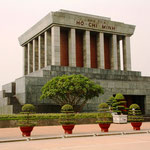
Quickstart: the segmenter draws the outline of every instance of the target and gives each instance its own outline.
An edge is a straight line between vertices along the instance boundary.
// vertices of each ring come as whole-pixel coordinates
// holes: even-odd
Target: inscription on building
[[[89,27],[95,29],[99,29],[110,30],[114,31],[112,30],[116,30],[116,27],[111,25],[106,24],[106,22],[100,22],[96,20],[92,20],[88,19],[89,20],[76,20],[76,25],[84,27]]]

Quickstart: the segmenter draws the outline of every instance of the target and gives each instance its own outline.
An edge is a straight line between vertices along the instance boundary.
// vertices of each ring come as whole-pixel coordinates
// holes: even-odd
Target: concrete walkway
[[[61,126],[35,126],[31,134],[31,138],[45,137],[49,136],[62,136],[64,135],[64,131]],[[78,134],[82,135],[89,134],[101,133],[100,126],[99,128],[98,124],[91,124],[87,125],[88,124],[84,125],[76,125],[73,131],[73,135],[77,135]],[[2,140],[13,139],[21,139],[22,137],[21,132],[19,128],[19,127],[17,128],[0,128],[0,142],[4,141]],[[133,132],[133,131],[132,127],[130,123],[126,124],[111,124],[110,128],[109,129],[109,133],[112,134],[116,133],[117,132]],[[150,133],[150,122],[144,122],[141,127],[141,131],[144,132],[149,131]]]

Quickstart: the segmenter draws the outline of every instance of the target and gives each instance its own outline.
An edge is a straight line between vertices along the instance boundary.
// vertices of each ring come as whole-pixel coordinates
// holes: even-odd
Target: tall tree
[[[71,104],[69,105],[76,106],[76,105],[80,106],[80,109],[82,109],[88,100],[98,96],[101,94],[103,94],[103,90],[100,85],[94,83],[93,81],[86,77],[82,75],[62,75],[64,76],[59,76],[55,77],[46,83],[42,88],[42,94],[40,98],[41,100],[47,98],[54,101],[57,104],[62,106],[66,104]]]

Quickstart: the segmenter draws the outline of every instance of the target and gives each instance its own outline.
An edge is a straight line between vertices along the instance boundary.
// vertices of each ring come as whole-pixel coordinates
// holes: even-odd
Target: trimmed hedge
[[[31,116],[33,120],[37,120],[52,119],[59,119],[59,118],[61,114],[62,113],[48,113],[46,114],[33,114],[29,115]],[[11,115],[0,115],[0,120],[18,120],[26,118],[26,115],[22,114],[13,114]],[[75,119],[79,119],[90,118],[96,118],[97,114],[98,113],[76,113],[75,115]]]

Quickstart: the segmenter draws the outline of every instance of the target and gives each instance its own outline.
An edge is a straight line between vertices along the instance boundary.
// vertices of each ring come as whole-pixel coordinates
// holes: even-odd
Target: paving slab
[[[150,148],[150,134],[138,134],[133,135],[124,135],[108,136],[88,137],[69,138],[55,139],[46,140],[30,141],[26,141],[7,143],[0,143],[0,150],[141,150],[141,149],[145,150],[149,150]]]
[[[31,137],[35,138],[36,137],[56,136],[64,135],[64,131],[61,126],[61,125],[57,126],[38,126],[34,127],[34,128],[31,134]],[[86,124],[84,125],[76,125],[73,131],[73,134],[86,134],[101,133],[100,126],[99,128],[98,124]],[[0,140],[9,139],[23,138],[22,137],[21,132],[19,128],[19,127],[15,128],[0,128]],[[132,125],[131,127],[130,123],[126,123],[128,124],[111,124],[110,128],[109,129],[109,133],[113,133],[114,134],[118,132],[122,132],[126,133],[133,132]],[[141,132],[147,131],[146,132],[150,130],[150,122],[144,122],[141,127]]]

